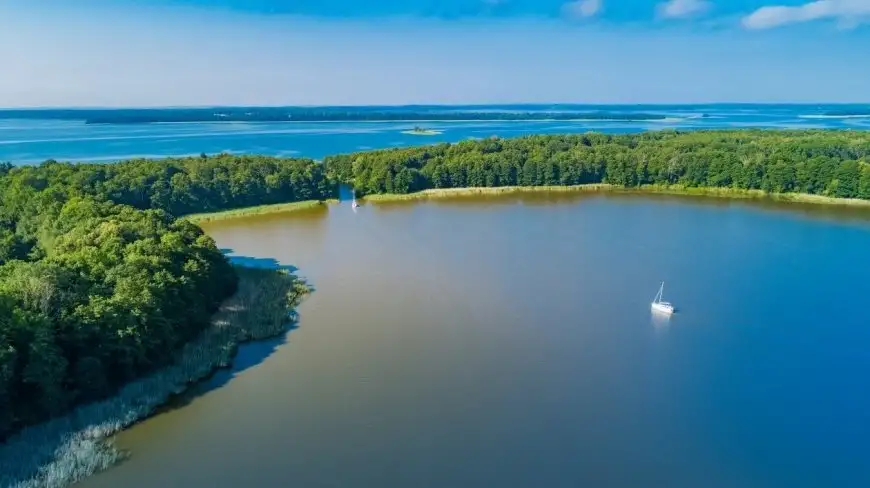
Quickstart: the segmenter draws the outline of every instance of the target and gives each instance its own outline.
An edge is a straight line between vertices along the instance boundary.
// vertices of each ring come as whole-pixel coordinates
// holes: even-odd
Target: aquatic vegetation
[[[239,278],[238,292],[223,303],[207,329],[180,350],[173,364],[126,385],[115,395],[105,400],[81,406],[63,416],[23,429],[0,446],[0,488],[61,488],[114,465],[128,455],[114,447],[109,437],[134,423],[147,417],[174,395],[181,393],[192,384],[207,377],[218,368],[229,367],[239,344],[246,341],[268,338],[285,332],[297,319],[295,308],[312,289],[305,281],[284,270],[236,267]]]
[[[557,186],[559,185],[526,187],[521,186],[485,187],[449,188],[421,190],[417,192],[404,194],[370,194],[365,196],[364,200],[372,202],[386,202],[431,199],[444,199],[477,196],[491,196],[541,192],[562,193],[579,193],[603,191],[615,189],[612,185],[604,184],[587,184],[583,185]]]
[[[725,187],[689,187],[682,185],[642,185],[635,187],[624,187],[601,183],[597,183],[565,186],[527,186],[477,187],[430,189],[404,194],[387,193],[366,195],[363,200],[373,203],[385,203],[422,200],[448,199],[479,196],[499,196],[529,193],[651,193],[681,196],[699,196],[732,199],[766,200],[810,204],[833,205],[842,205],[854,207],[870,207],[870,200],[854,198],[841,198],[799,193],[770,193],[759,190],[738,189]]]
[[[310,200],[306,201],[263,205],[209,213],[202,213],[187,215],[182,218],[195,223],[201,223],[239,218],[249,217],[257,215],[261,215],[292,212],[324,208],[326,201],[320,200]]]

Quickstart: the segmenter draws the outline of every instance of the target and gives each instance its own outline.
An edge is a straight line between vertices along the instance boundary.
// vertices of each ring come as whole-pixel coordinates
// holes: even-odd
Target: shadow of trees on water
[[[133,381],[111,396],[95,402],[81,405],[67,413],[40,424],[26,427],[0,443],[0,486],[15,486],[23,488],[42,486],[63,486],[123,462],[131,454],[104,440],[142,420],[185,406],[198,397],[224,386],[241,373],[260,364],[286,343],[288,333],[297,329],[298,315],[295,310],[289,312],[282,302],[283,294],[295,304],[312,287],[270,273],[257,272],[247,269],[239,272],[243,280],[239,293],[227,302],[214,317],[216,327],[186,345],[179,352],[177,361]],[[297,267],[280,264],[276,259],[242,256],[227,256],[234,265],[295,273]],[[235,316],[239,320],[253,320],[243,327],[230,325],[231,314],[240,313],[259,301],[264,308],[246,316]],[[249,337],[264,337],[274,334],[270,339],[256,340],[238,345],[234,333]],[[191,381],[207,373],[214,364],[228,364],[227,368],[218,370],[199,381]],[[170,395],[186,386],[186,390],[176,395]],[[256,281],[260,275],[265,281],[261,283]]]
[[[230,367],[218,369],[208,377],[198,382],[183,392],[176,395],[155,411],[152,417],[167,413],[185,407],[198,398],[225,386],[243,372],[262,363],[282,346],[287,344],[289,334],[299,328],[298,323],[299,319],[298,313],[293,316],[292,322],[288,325],[286,333],[269,339],[248,341],[239,345]],[[221,250],[232,264],[253,268],[284,270],[290,273],[295,273],[299,269],[292,265],[282,264],[274,258],[266,258],[247,256],[232,256],[233,250],[228,248],[222,248]],[[312,293],[314,288],[309,285]]]
[[[285,270],[290,273],[295,273],[299,269],[292,265],[280,264],[275,258],[264,258],[245,256],[234,256],[228,255],[227,257],[231,264],[254,268]]]
[[[292,323],[288,328],[287,333],[275,338],[248,342],[240,345],[230,367],[216,370],[212,375],[195,384],[185,391],[172,397],[169,401],[154,412],[155,417],[187,406],[200,397],[225,386],[243,372],[262,363],[282,346],[288,343],[287,337],[291,331],[298,329],[298,325]]]

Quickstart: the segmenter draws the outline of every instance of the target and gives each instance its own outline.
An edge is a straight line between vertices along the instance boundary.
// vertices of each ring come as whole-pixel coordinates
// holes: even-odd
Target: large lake
[[[472,487],[865,488],[870,485],[870,325],[870,222],[856,213],[805,207],[760,206],[726,201],[660,197],[539,195],[533,196],[364,206],[354,213],[346,203],[318,211],[212,223],[205,229],[235,257],[269,265],[271,260],[298,267],[318,290],[301,306],[301,323],[283,339],[243,347],[235,371],[221,373],[179,404],[122,434],[117,442],[134,453],[130,461],[82,483],[81,487]],[[651,317],[649,304],[663,279],[665,296],[679,311],[670,320]]]
[[[662,105],[651,107],[617,106],[605,107],[607,112],[624,113],[647,111],[667,115],[666,119],[654,121],[557,121],[519,122],[515,121],[435,122],[397,123],[393,122],[249,123],[239,122],[86,125],[84,121],[0,119],[0,161],[9,161],[15,164],[33,164],[47,159],[104,162],[136,157],[157,157],[221,153],[257,153],[281,156],[302,156],[320,158],[332,154],[379,148],[456,141],[493,136],[509,137],[547,133],[574,133],[592,131],[612,133],[673,129],[800,128],[870,129],[870,109],[866,106],[806,105]],[[438,135],[425,136],[403,133],[416,125],[440,131]],[[822,114],[849,109],[859,115],[843,116],[826,116]]]

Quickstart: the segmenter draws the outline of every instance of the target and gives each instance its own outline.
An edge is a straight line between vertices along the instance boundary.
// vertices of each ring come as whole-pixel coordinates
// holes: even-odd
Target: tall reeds
[[[173,364],[125,386],[112,397],[102,401],[81,406],[64,416],[24,429],[0,445],[0,488],[58,488],[67,486],[119,462],[127,455],[116,449],[110,438],[113,434],[149,416],[172,396],[182,392],[192,384],[205,378],[218,368],[229,367],[240,343],[275,336],[285,332],[297,318],[295,308],[311,289],[304,281],[284,270],[236,267],[240,279],[237,293],[225,302],[213,319],[212,325],[194,340],[184,346]]]
[[[262,215],[293,212],[316,209],[325,207],[325,201],[315,200],[264,205],[227,210],[208,213],[191,214],[183,217],[185,219],[195,223],[202,223]]]
[[[726,187],[689,187],[677,184],[669,185],[660,184],[625,187],[603,183],[566,186],[516,186],[494,187],[474,187],[431,189],[405,194],[367,194],[361,199],[373,203],[385,203],[415,200],[460,198],[461,197],[509,195],[528,193],[588,193],[601,192],[642,194],[646,193],[665,194],[679,196],[703,196],[727,199],[752,199],[828,205],[840,205],[864,207],[870,207],[870,200],[854,199],[795,193],[771,193],[760,190],[751,190]]]

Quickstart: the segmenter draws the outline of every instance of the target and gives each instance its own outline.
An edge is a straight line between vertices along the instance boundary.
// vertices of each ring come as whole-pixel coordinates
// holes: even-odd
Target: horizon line
[[[233,104],[223,105],[198,105],[100,106],[77,105],[63,106],[14,106],[0,107],[0,112],[10,111],[87,110],[150,110],[195,109],[222,109],[243,108],[247,109],[268,108],[400,108],[427,107],[494,107],[517,106],[521,107],[558,106],[601,107],[656,107],[749,105],[764,106],[776,105],[780,106],[847,105],[870,105],[870,101],[832,102],[819,101],[809,102],[743,102],[731,101],[729,102],[659,102],[625,103],[616,102],[610,103],[598,102],[594,103],[572,102],[510,102],[488,103],[457,103],[453,104],[441,103],[378,104],[302,104],[258,105],[237,105]]]

